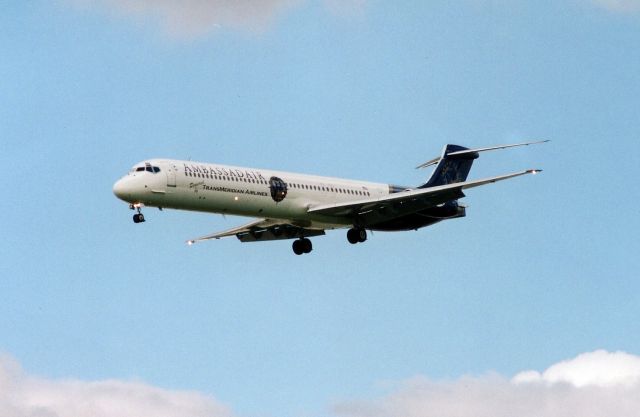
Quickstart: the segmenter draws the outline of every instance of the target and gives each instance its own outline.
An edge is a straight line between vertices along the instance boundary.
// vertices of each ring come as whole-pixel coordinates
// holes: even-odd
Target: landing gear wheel
[[[296,240],[295,240],[292,245],[293,252],[297,255],[300,255],[310,253],[312,250],[312,243],[309,239],[305,238],[301,238]]]
[[[133,215],[133,219],[134,223],[138,223],[145,222],[145,220],[144,216],[141,211],[141,206],[139,205],[137,206],[133,204],[130,204],[130,209],[135,210],[133,209],[137,210],[137,213]]]
[[[297,255],[302,255],[304,252],[303,243],[302,245],[302,240],[295,240],[292,245],[293,252]]]
[[[361,243],[367,240],[367,233],[365,229],[359,228],[350,228],[347,233],[347,237],[348,241],[352,244]]]
[[[348,230],[347,234],[347,238],[350,244],[355,244],[359,242],[359,237],[358,232],[356,229],[352,228]]]
[[[357,229],[358,231],[358,242],[361,243],[366,241],[367,239],[367,233],[365,229]]]
[[[303,251],[306,255],[307,254],[311,252],[313,248],[312,247],[312,243],[309,239],[305,238],[301,240]]]

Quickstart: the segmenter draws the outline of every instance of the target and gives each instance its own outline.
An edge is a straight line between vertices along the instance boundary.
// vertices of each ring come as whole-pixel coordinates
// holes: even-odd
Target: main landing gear
[[[367,239],[367,233],[365,229],[361,228],[352,228],[348,230],[347,234],[347,238],[349,242],[349,243],[353,244],[365,242]]]
[[[296,255],[300,255],[310,253],[312,250],[312,242],[307,238],[302,238],[295,240],[292,245],[293,251]]]

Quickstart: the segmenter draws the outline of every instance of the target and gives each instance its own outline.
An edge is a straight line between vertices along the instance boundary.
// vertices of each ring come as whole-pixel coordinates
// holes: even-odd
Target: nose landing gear
[[[134,223],[138,223],[145,222],[145,220],[144,216],[141,212],[141,207],[143,206],[136,204],[137,205],[132,204],[131,206],[130,204],[130,209],[135,210],[133,209],[137,210],[137,213],[133,215],[133,221]]]
[[[297,255],[300,255],[310,253],[312,250],[312,242],[307,238],[301,238],[299,239],[294,241],[292,245],[293,252]]]

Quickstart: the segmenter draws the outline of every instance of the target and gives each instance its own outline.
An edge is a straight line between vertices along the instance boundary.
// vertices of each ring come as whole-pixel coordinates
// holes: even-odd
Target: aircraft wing
[[[273,219],[260,219],[250,223],[224,231],[211,234],[187,241],[187,244],[191,245],[197,242],[214,239],[218,239],[226,237],[235,236],[242,242],[262,241],[287,239],[324,235],[325,231],[321,229],[312,229],[298,226],[287,220]]]
[[[413,213],[451,201],[465,196],[463,190],[528,174],[536,174],[541,170],[528,170],[519,172],[482,179],[449,184],[421,189],[413,189],[392,194],[379,198],[365,199],[349,202],[314,206],[309,209],[309,213],[321,214],[331,216],[360,216],[366,223],[370,223]]]

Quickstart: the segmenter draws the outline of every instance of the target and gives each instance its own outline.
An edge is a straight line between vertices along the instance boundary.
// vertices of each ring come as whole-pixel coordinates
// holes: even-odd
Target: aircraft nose
[[[127,185],[125,179],[120,179],[114,184],[113,188],[113,192],[115,196],[122,200],[127,201],[130,199],[130,189]]]

